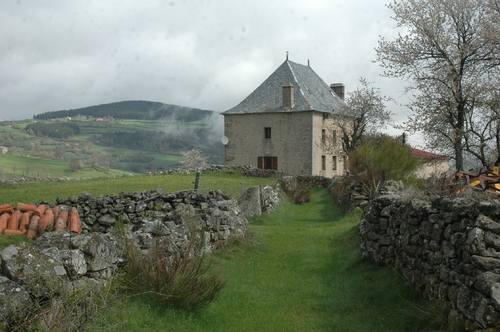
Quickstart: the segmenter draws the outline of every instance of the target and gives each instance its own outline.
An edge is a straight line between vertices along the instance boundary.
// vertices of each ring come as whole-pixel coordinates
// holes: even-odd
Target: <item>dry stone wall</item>
[[[439,198],[430,202],[401,196],[395,193],[376,196],[364,210],[359,229],[363,257],[370,257],[380,264],[394,268],[421,291],[426,297],[443,300],[451,304],[454,313],[476,323],[482,328],[500,328],[500,205],[489,201],[479,201],[468,198]]]
[[[146,249],[151,245],[155,236],[167,239],[181,249],[187,242],[189,234],[194,231],[203,233],[205,240],[205,251],[209,251],[233,237],[239,237],[245,235],[247,220],[242,213],[236,200],[218,190],[213,190],[206,194],[193,191],[185,191],[173,193],[165,193],[160,188],[156,190],[124,193],[113,195],[94,197],[87,193],[65,199],[58,199],[56,204],[72,206],[77,209],[80,216],[82,231],[87,232],[113,233],[117,227],[123,227],[125,232],[137,240],[142,249]]]
[[[160,189],[149,191],[133,192],[94,197],[87,193],[65,199],[58,199],[57,204],[65,209],[73,208],[79,212],[83,234],[64,232],[46,232],[31,242],[24,242],[10,246],[0,252],[1,261],[0,272],[0,323],[17,316],[20,309],[33,306],[33,299],[49,298],[66,290],[73,290],[83,287],[101,287],[107,279],[113,277],[120,266],[126,264],[124,250],[124,237],[135,242],[139,249],[146,251],[157,241],[167,244],[167,248],[173,252],[187,252],[193,236],[203,241],[203,251],[208,252],[234,238],[243,236],[246,232],[247,220],[235,199],[217,190],[205,194],[194,191],[187,191],[172,193],[165,193]],[[270,187],[262,191],[267,205],[278,194]]]

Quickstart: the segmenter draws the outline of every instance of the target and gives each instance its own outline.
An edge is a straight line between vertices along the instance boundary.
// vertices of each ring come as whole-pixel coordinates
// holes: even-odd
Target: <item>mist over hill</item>
[[[53,119],[70,117],[85,116],[97,118],[111,117],[117,119],[161,120],[167,118],[174,118],[179,121],[189,122],[202,120],[213,115],[214,111],[193,108],[156,102],[136,100],[137,101],[123,101],[86,107],[67,110],[52,111],[34,115],[33,118],[39,120]]]
[[[77,144],[84,146],[94,144],[105,147],[102,158],[107,160],[101,163],[108,164],[117,169],[130,170],[142,172],[151,169],[163,169],[168,166],[160,164],[158,160],[148,160],[153,157],[145,154],[152,153],[171,156],[177,159],[183,152],[196,148],[200,149],[209,159],[210,163],[222,163],[223,157],[223,147],[221,140],[223,133],[223,116],[218,112],[148,101],[123,101],[113,103],[91,106],[76,109],[55,111],[38,114],[33,117],[37,121],[27,124],[24,128],[24,132],[34,136],[62,140],[71,140],[70,145],[74,144],[74,140],[85,140]],[[71,155],[88,164],[91,157],[77,151],[77,155]],[[114,152],[113,148],[127,149],[134,150],[130,153],[132,160],[127,152],[124,157],[120,153]],[[171,166],[173,159],[168,162]]]

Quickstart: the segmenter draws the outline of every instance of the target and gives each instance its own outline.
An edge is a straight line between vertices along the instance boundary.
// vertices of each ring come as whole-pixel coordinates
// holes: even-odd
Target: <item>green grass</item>
[[[131,172],[127,172],[118,170],[111,170],[106,173],[96,171],[87,167],[77,172],[70,171],[69,161],[61,161],[42,158],[12,155],[0,155],[0,171],[4,174],[10,174],[10,177],[22,177],[20,176],[34,177],[41,176],[58,177],[65,176],[74,178],[97,177],[128,174]]]
[[[0,237],[0,251],[13,244],[14,244],[27,241],[26,236],[22,235],[10,234],[2,234]]]
[[[149,300],[139,297],[125,299],[105,315],[111,325],[116,324],[116,330],[135,331],[427,331],[438,330],[432,323],[436,318],[432,306],[418,297],[415,291],[404,283],[401,277],[393,271],[362,260],[356,231],[359,221],[359,214],[343,214],[331,204],[331,196],[324,190],[313,191],[311,202],[303,205],[295,205],[285,201],[273,214],[255,218],[250,226],[251,238],[212,255],[214,269],[222,268],[227,284],[219,298],[209,306],[193,313],[164,309]]]
[[[85,180],[79,180],[2,185],[2,190],[0,190],[0,204],[14,204],[18,202],[39,202],[44,199],[50,203],[55,203],[57,197],[64,198],[68,198],[69,196],[78,195],[85,191],[95,196],[124,192],[150,190],[161,188],[166,192],[170,192],[193,189],[195,174],[180,174],[178,175],[142,175],[94,178]],[[199,187],[202,192],[207,192],[208,190],[219,189],[233,196],[237,196],[243,187],[248,187],[256,185],[264,185],[271,182],[275,182],[275,179],[263,178],[250,178],[242,177],[238,172],[217,172],[213,173],[202,173]]]

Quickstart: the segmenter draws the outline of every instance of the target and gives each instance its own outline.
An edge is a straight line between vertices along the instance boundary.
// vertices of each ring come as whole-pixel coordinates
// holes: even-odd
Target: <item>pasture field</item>
[[[77,172],[74,172],[70,170],[68,161],[61,161],[35,157],[11,155],[0,155],[0,177],[60,177],[83,178],[87,178],[109,176],[114,176],[127,174],[131,173],[112,169],[107,172],[100,172],[90,168],[84,168]]]
[[[178,167],[182,154],[178,151],[170,151],[159,153],[126,147],[106,146],[95,144],[96,135],[114,132],[125,132],[148,131],[153,133],[169,132],[180,133],[194,129],[204,128],[206,124],[201,121],[183,122],[172,120],[167,121],[135,120],[125,119],[99,122],[92,120],[72,121],[80,126],[80,134],[67,139],[54,139],[30,135],[22,130],[33,121],[30,120],[0,123],[0,146],[5,146],[8,150],[7,157],[0,155],[0,174],[0,178],[12,178],[18,176],[52,176],[56,177],[67,176],[78,178],[129,173],[140,173],[152,170],[163,170]],[[72,172],[69,166],[69,161],[74,158],[82,160],[86,167],[78,172]],[[136,155],[145,153],[149,156],[147,160],[126,161],[122,160],[121,155]],[[104,173],[93,171],[90,167],[96,164],[102,165],[108,165],[109,172]],[[16,156],[35,157],[48,160],[46,162],[27,158],[16,158]],[[214,151],[210,150],[211,156],[216,164],[220,155],[213,155]],[[196,146],[203,149],[205,144],[202,139]],[[49,123],[53,121],[43,121]]]
[[[81,180],[69,180],[50,182],[44,182],[17,184],[3,184],[0,193],[0,204],[14,204],[18,202],[38,202],[45,200],[51,204],[55,203],[57,197],[65,198],[87,192],[94,196],[125,192],[149,190],[160,188],[166,192],[171,192],[194,189],[194,174],[178,174],[176,175],[139,175],[108,177],[103,177]],[[218,189],[233,196],[237,197],[243,189],[257,185],[265,185],[269,183],[275,183],[277,179],[243,177],[239,172],[215,172],[213,173],[202,173],[199,187],[201,192]]]

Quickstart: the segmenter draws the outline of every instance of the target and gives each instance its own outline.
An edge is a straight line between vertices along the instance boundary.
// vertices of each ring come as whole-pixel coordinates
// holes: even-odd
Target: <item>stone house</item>
[[[238,105],[224,112],[225,152],[225,164],[229,166],[240,165],[249,165],[263,169],[272,169],[291,175],[316,175],[328,177],[344,174],[346,158],[342,150],[341,131],[337,126],[339,119],[336,115],[337,111],[345,105],[343,100],[344,84],[333,84],[329,86],[315,73],[311,67],[293,62],[287,59],[265,81]]]
[[[421,165],[420,166],[415,173],[416,176],[420,178],[428,178],[434,175],[439,176],[445,174],[445,175],[450,173],[450,162],[451,158],[445,156],[439,155],[415,148],[411,148],[410,151],[411,155],[421,161]]]

